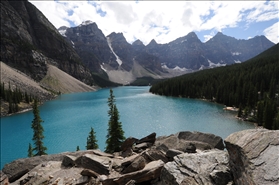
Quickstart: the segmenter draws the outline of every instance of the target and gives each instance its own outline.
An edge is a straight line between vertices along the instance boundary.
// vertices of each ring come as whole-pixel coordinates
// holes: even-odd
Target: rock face
[[[31,77],[37,81],[41,80],[46,75],[47,69],[46,63],[50,63],[58,67],[58,68],[85,83],[92,84],[93,80],[90,71],[84,67],[79,56],[71,45],[61,36],[57,30],[36,7],[26,0],[22,1],[1,1],[1,60],[8,65],[17,69]]]
[[[279,131],[273,131],[262,129],[257,130],[246,130],[232,134],[225,139],[226,146],[230,156],[230,164],[231,170],[233,174],[235,184],[239,185],[252,184],[259,184],[263,185],[272,184],[279,184]]]
[[[232,179],[229,167],[229,157],[227,152],[219,150],[213,149],[215,150],[210,150],[195,154],[189,154],[187,153],[181,154],[175,157],[173,162],[169,162],[165,164],[163,169],[161,173],[161,180],[163,184],[176,185],[181,184],[184,179],[191,179],[192,182],[188,184],[219,184],[225,185],[232,181]]]
[[[99,185],[133,185],[138,184],[167,185],[226,185],[267,184],[271,185],[278,184],[279,175],[278,174],[278,161],[279,131],[258,130],[248,130],[232,134],[226,140],[227,150],[223,150],[222,140],[220,137],[209,134],[197,132],[180,132],[176,134],[155,139],[156,134],[154,133],[140,139],[133,138],[129,138],[124,142],[123,147],[126,151],[121,151],[113,154],[109,154],[96,150],[92,150],[62,153],[53,155],[41,156],[24,159],[19,159],[11,163],[4,166],[1,173],[1,185],[11,183],[12,185],[25,184],[56,184],[63,185],[70,184]],[[148,143],[147,148],[138,150],[135,146]],[[131,152],[128,157],[126,154],[128,148]]]

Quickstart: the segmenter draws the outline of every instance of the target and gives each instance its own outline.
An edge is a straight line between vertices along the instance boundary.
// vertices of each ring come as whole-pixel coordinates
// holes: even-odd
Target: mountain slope
[[[263,91],[267,92],[271,86],[272,78],[277,84],[279,81],[279,44],[276,45],[265,51],[253,58],[243,63],[228,66],[205,70],[189,74],[166,80],[165,81],[154,85],[150,90],[153,93],[169,96],[179,96],[195,98],[215,99],[219,102],[228,105],[238,106],[240,103],[247,103],[248,99],[247,98],[250,86],[256,87],[255,91]],[[233,94],[230,98],[230,94],[236,93],[238,91],[243,91],[242,102],[238,98],[234,99]],[[222,92],[226,91],[225,95],[220,93],[222,88]]]
[[[97,89],[95,88],[90,86],[80,81],[61,70],[55,66],[51,65],[47,65],[48,69],[46,76],[42,79],[40,83],[44,88],[61,93],[66,93],[83,92],[94,91]]]
[[[41,80],[47,74],[47,63],[50,63],[78,79],[89,84],[93,84],[93,80],[89,70],[84,67],[79,56],[73,48],[59,33],[56,29],[37,8],[26,0],[22,1],[1,1],[1,61],[17,69],[30,76],[37,81]]]

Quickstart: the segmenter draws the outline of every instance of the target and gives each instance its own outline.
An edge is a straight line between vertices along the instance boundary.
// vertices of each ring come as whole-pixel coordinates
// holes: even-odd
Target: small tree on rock
[[[28,152],[28,157],[33,157],[34,156],[33,153],[33,149],[31,143],[29,143]]]
[[[106,152],[111,153],[120,151],[121,144],[125,141],[124,132],[122,128],[122,124],[119,120],[119,113],[115,103],[115,101],[112,88],[111,90],[110,88],[110,95],[108,99],[108,104],[109,108],[108,115],[109,117],[108,128],[109,126],[108,131],[106,143],[107,145],[105,151]]]
[[[91,127],[91,131],[89,132],[89,136],[87,138],[87,143],[86,148],[87,150],[92,149],[98,149],[98,146],[97,141],[95,135],[97,134],[93,131],[95,130]]]
[[[43,143],[44,135],[43,136],[44,129],[42,125],[41,124],[43,121],[40,116],[39,110],[38,107],[38,101],[39,100],[35,99],[33,107],[33,112],[34,118],[32,122],[31,128],[33,129],[33,137],[32,139],[34,142],[35,147],[32,149],[37,152],[35,155],[36,156],[46,155],[47,154],[46,152],[47,148],[45,147]]]

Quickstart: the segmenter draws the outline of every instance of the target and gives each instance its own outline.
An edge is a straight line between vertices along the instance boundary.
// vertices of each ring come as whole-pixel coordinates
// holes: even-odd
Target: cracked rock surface
[[[233,174],[235,184],[259,184],[264,185],[275,184],[279,184],[279,130],[274,131],[270,130],[262,129],[251,129],[238,132],[232,134],[225,139],[226,146],[230,156],[230,164],[231,170]]]

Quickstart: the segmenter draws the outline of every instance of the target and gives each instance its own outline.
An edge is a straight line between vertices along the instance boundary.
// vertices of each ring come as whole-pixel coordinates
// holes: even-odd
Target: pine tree
[[[28,152],[28,157],[33,157],[34,156],[33,153],[33,149],[31,143],[29,143]]]
[[[93,131],[95,130],[91,127],[91,131],[89,132],[89,136],[87,138],[87,143],[86,148],[87,150],[92,149],[98,149],[98,146],[97,141],[95,135],[97,134]]]
[[[78,147],[77,145],[76,151],[80,151],[79,145]]]
[[[43,145],[44,134],[43,136],[44,129],[41,124],[43,121],[40,116],[39,110],[38,107],[38,101],[39,100],[35,99],[33,107],[33,112],[34,118],[32,122],[31,128],[33,129],[33,136],[32,140],[34,141],[35,148],[32,150],[35,150],[37,153],[34,155],[37,156],[45,155],[47,154],[46,152],[47,148]]]
[[[124,135],[124,131],[122,129],[122,124],[123,123],[119,122],[119,113],[115,103],[115,101],[112,89],[110,89],[110,95],[108,99],[108,104],[109,108],[108,115],[109,117],[108,128],[109,126],[108,131],[106,143],[107,145],[105,151],[106,152],[111,153],[115,152],[120,151],[121,144],[122,144],[125,139]]]

